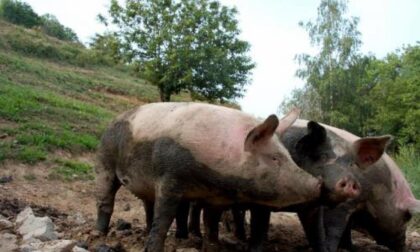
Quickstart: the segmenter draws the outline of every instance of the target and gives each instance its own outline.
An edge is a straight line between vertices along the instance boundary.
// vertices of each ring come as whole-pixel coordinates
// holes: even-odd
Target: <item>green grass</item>
[[[7,134],[6,138],[0,140],[0,163],[5,160],[16,160],[31,164],[46,160],[54,160],[56,150],[62,150],[76,154],[88,151],[95,151],[102,133],[107,124],[118,114],[142,103],[159,101],[159,94],[157,88],[138,78],[132,73],[131,69],[121,65],[113,65],[96,52],[86,49],[82,45],[58,40],[45,35],[41,32],[16,26],[0,20],[0,136]],[[188,94],[173,97],[177,100],[189,100]]]
[[[396,161],[404,173],[416,198],[420,199],[420,157],[419,153],[416,153],[414,146],[405,146],[400,149],[399,153],[395,157]]]
[[[414,146],[405,146],[400,149],[399,153],[394,157],[400,168],[401,168],[407,179],[413,192],[417,199],[420,199],[420,157],[419,153],[416,153]],[[410,223],[411,228],[419,230],[420,228],[420,214],[417,214]]]
[[[67,181],[82,180],[93,180],[94,178],[93,169],[91,165],[82,162],[69,160],[60,159],[56,159],[55,161],[57,165],[55,168],[54,167],[49,175],[49,179],[59,179]]]

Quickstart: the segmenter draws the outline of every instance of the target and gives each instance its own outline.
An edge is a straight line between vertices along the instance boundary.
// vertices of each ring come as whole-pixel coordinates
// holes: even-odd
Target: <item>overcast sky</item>
[[[311,0],[220,0],[224,5],[236,6],[239,11],[238,16],[242,39],[247,40],[251,45],[251,56],[257,65],[253,72],[252,80],[243,99],[238,100],[243,110],[254,115],[264,117],[277,111],[278,106],[286,95],[290,94],[292,89],[303,86],[303,81],[293,76],[298,66],[294,60],[296,54],[313,52],[306,32],[298,26],[298,22],[312,20],[316,18],[319,1]],[[362,34],[362,53],[372,53],[378,57],[383,57],[388,53],[396,50],[404,45],[413,44],[420,40],[420,0],[350,0],[348,15],[359,17],[360,21],[358,29]],[[25,0],[39,14],[51,13],[57,17],[61,23],[73,29],[85,44],[96,33],[104,32],[104,27],[96,21],[97,14],[106,12],[110,0]]]

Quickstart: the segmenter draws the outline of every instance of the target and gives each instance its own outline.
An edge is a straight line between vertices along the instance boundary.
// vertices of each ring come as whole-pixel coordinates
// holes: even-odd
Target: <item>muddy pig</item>
[[[337,251],[339,246],[350,250],[354,249],[351,240],[351,228],[357,228],[366,230],[374,237],[377,242],[395,251],[404,251],[406,226],[412,215],[420,210],[419,201],[415,199],[406,180],[397,166],[387,154],[382,154],[390,138],[389,136],[379,137],[359,138],[345,131],[330,126],[308,123],[308,135],[300,138],[299,128],[303,128],[307,121],[298,120],[282,135],[282,140],[297,164],[304,168],[308,165],[313,168],[307,170],[314,175],[318,173],[314,168],[312,162],[317,160],[325,166],[334,161],[342,164],[350,173],[354,175],[361,184],[362,192],[359,196],[334,206],[324,205],[305,207],[300,207],[297,211],[311,245],[316,251]],[[302,140],[321,129],[326,130],[332,148],[318,148],[321,152],[302,146]],[[267,229],[264,221],[260,222],[261,218],[251,221],[251,238],[251,243],[255,242],[254,247],[262,242],[261,227]],[[237,225],[242,225],[242,215],[235,214]],[[328,176],[336,177],[336,172],[322,175],[328,184]],[[335,153],[333,156],[327,153]],[[253,223],[259,223],[256,227]]]
[[[310,122],[306,125],[293,126],[288,129],[282,134],[281,139],[290,153],[295,162],[302,168],[315,176],[323,177],[325,196],[322,202],[314,202],[318,204],[324,204],[333,207],[342,202],[360,195],[360,186],[357,180],[349,170],[347,164],[337,157],[352,153],[350,149],[345,152],[335,152],[333,147],[334,141],[327,133],[324,127],[315,122]],[[264,206],[253,205],[243,206],[236,205],[232,212],[236,223],[235,228],[235,235],[243,241],[245,238],[245,230],[243,226],[243,209],[249,207],[251,210],[251,234],[250,245],[252,251],[262,251],[262,242],[267,233],[271,211],[281,209],[268,208]],[[199,212],[194,207],[191,211],[190,226],[190,232],[194,234],[199,234],[198,227]],[[280,210],[300,212],[303,209],[312,209],[315,204],[298,204],[300,205],[290,206]],[[379,156],[383,153],[383,148],[379,148],[371,151],[377,151]],[[366,145],[375,139],[365,139],[363,144]],[[386,143],[387,138],[378,138]]]
[[[407,225],[413,214],[420,212],[420,201],[416,200],[404,176],[399,168],[393,160],[385,153],[379,160],[368,167],[363,167],[359,169],[352,168],[351,171],[359,180],[363,189],[361,195],[355,199],[344,203],[333,209],[327,207],[323,207],[309,211],[302,216],[302,222],[308,231],[308,236],[317,237],[314,231],[308,228],[311,224],[309,220],[310,216],[317,212],[323,218],[317,222],[321,222],[324,231],[321,238],[325,239],[324,251],[336,251],[338,246],[351,250],[355,249],[351,240],[351,229],[355,228],[366,231],[375,239],[377,243],[385,246],[394,251],[406,251],[406,233]],[[357,145],[362,139],[346,131],[329,126],[323,125],[331,135],[334,135],[337,140],[347,143],[349,145]],[[370,148],[360,150],[365,153],[370,153]]]
[[[204,212],[204,219],[208,233],[214,234],[217,227],[219,212],[213,212],[213,207],[252,203],[270,207],[283,208],[290,205],[319,200],[321,193],[322,182],[297,166],[278,137],[295,121],[299,114],[298,110],[293,110],[279,121],[275,115],[271,115],[263,122],[240,111],[219,106],[197,103],[155,103],[138,107],[117,117],[103,135],[99,152],[99,165],[95,168],[97,189],[97,229],[106,234],[113,210],[115,195],[122,184],[139,198],[154,203],[154,215],[148,241],[145,246],[145,251],[163,251],[166,234],[182,201],[197,201],[208,205],[209,210]],[[205,235],[209,249],[217,250],[217,236]]]

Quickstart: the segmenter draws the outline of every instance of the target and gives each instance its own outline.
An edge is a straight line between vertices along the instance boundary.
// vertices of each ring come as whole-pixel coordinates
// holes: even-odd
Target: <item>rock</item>
[[[88,249],[88,243],[85,241],[77,241],[76,246],[77,246],[84,249]]]
[[[0,251],[14,251],[18,249],[17,240],[17,236],[13,234],[7,233],[2,233],[4,234],[0,234]]]
[[[120,231],[123,230],[131,229],[132,226],[130,225],[132,224],[122,219],[119,219],[117,220],[116,229]]]
[[[80,212],[75,213],[77,214],[71,215],[67,217],[69,221],[75,223],[73,224],[81,225],[86,223],[86,221],[83,216]]]
[[[114,252],[114,250],[110,247],[104,244],[99,245],[96,249],[95,252]]]
[[[72,252],[90,252],[86,249],[78,246],[75,246],[72,250]]]
[[[56,240],[57,236],[54,230],[54,225],[52,221],[49,217],[37,217],[29,215],[21,223],[20,228],[19,226],[18,231],[23,237],[23,240],[27,240],[31,238],[35,238],[44,241]]]
[[[71,240],[54,240],[56,241],[51,241],[34,243],[26,244],[21,246],[20,249],[21,252],[40,252],[38,251],[47,252],[68,252],[73,250],[71,249],[75,246],[76,242]]]
[[[11,222],[5,217],[1,215],[0,216],[0,230],[8,229],[13,228],[13,223]]]
[[[194,248],[180,248],[175,250],[177,251],[175,252],[198,252],[200,251]]]
[[[20,226],[25,220],[29,218],[33,218],[35,217],[31,208],[30,207],[26,207],[23,211],[18,214],[16,220],[16,224]]]

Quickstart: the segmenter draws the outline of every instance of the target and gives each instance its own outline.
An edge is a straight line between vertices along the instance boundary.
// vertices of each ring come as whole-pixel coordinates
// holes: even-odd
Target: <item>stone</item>
[[[5,217],[1,215],[0,216],[0,230],[9,229],[13,228],[13,223],[10,221]]]
[[[0,235],[0,251],[14,251],[18,249],[17,240],[17,236],[13,234],[7,233],[3,233],[1,234]]]
[[[52,221],[49,217],[30,217],[25,219],[18,229],[18,232],[23,236],[23,240],[27,240],[31,238],[35,238],[44,241],[56,240],[57,239],[57,235],[54,231],[54,225]]]
[[[105,244],[102,244],[98,246],[95,251],[98,252],[114,252],[114,250],[110,247]]]
[[[56,240],[54,241],[41,242],[35,243],[25,244],[20,247],[20,251],[23,252],[36,252],[40,251],[45,252],[67,252],[72,251],[76,243],[75,241],[71,240]]]
[[[30,218],[34,218],[35,217],[31,208],[29,207],[27,207],[17,215],[16,219],[16,223],[19,227],[26,219]]]
[[[200,251],[194,248],[180,248],[175,250],[177,251],[175,252],[198,252]]]
[[[86,249],[78,246],[75,246],[72,250],[72,252],[90,252]]]

